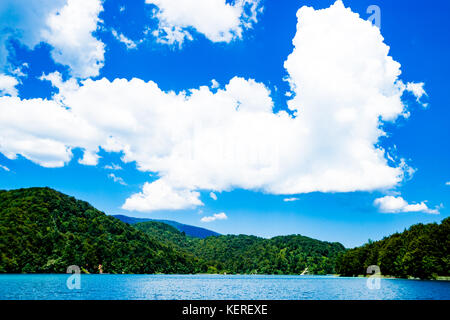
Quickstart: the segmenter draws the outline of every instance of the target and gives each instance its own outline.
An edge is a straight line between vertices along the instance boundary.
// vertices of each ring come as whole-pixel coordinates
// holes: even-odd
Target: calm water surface
[[[380,289],[368,289],[365,278],[342,278],[331,276],[279,276],[257,275],[81,275],[81,289],[69,290],[66,284],[69,275],[0,275],[0,299],[127,299],[155,299],[272,299],[276,300],[283,299],[394,299],[450,299],[450,281],[429,281],[390,279],[380,279]]]

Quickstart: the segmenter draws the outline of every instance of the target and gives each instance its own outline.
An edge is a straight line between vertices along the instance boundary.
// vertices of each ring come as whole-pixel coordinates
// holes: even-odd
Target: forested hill
[[[299,235],[281,236],[269,239],[244,235],[231,235],[213,236],[202,239],[190,237],[170,226],[157,222],[144,222],[135,224],[135,227],[179,250],[184,250],[194,255],[205,262],[210,273],[241,273],[286,274],[300,274],[304,271],[315,274],[327,274],[334,273],[335,260],[339,254],[346,250],[341,243],[331,243],[313,239]]]
[[[253,236],[238,235],[212,236],[202,239],[189,236],[173,227],[164,223],[152,221],[130,225],[99,211],[87,203],[48,188],[30,188],[6,191],[0,191],[0,272],[15,273],[64,273],[69,265],[79,265],[85,272],[96,273],[102,271],[106,273],[202,273],[206,272],[288,274],[297,274],[302,272],[308,267],[308,272],[318,274],[333,273],[336,256],[345,250],[341,244],[324,242],[298,235],[265,239]]]
[[[404,231],[348,251],[339,243],[325,242],[299,235],[281,236],[268,239],[244,235],[230,235],[210,236],[203,239],[190,236],[165,223],[154,221],[137,223],[130,225],[99,211],[87,203],[48,188],[29,188],[7,191],[0,190],[0,273],[64,273],[69,265],[79,265],[85,272],[126,273],[231,273],[299,274],[306,270],[310,273],[318,274],[337,273],[348,276],[365,275],[368,265],[378,265],[384,275],[400,277],[434,278],[438,276],[450,276],[450,218],[446,218],[439,224],[417,224]]]
[[[367,243],[363,246],[349,250],[337,260],[336,270],[339,274],[349,276],[363,275],[366,274],[367,267],[371,265],[378,265],[383,275],[395,276],[404,278],[408,277],[412,277],[424,279],[436,278],[438,276],[450,276],[450,216],[439,224],[435,223],[425,224],[417,224],[412,226],[407,230],[401,233],[396,233],[379,241]]]
[[[171,226],[175,228],[179,231],[184,233],[189,236],[200,238],[205,238],[211,236],[216,236],[220,235],[219,233],[203,228],[190,225],[183,224],[175,221],[169,220],[162,220],[146,218],[141,218],[133,217],[122,215],[114,215],[112,216],[120,220],[129,224],[134,224],[142,222],[147,222],[152,221],[161,222]]]
[[[31,188],[0,192],[0,272],[16,273],[41,272],[63,273],[69,265],[77,265],[89,272],[99,272],[99,264],[104,272],[115,273],[185,273],[202,272],[201,265],[192,255],[177,251],[131,226],[101,212],[85,202],[63,194],[49,188]]]

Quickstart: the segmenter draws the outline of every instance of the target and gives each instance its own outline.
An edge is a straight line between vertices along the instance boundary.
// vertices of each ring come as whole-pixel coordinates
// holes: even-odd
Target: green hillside
[[[115,273],[191,273],[200,271],[198,261],[191,255],[176,251],[171,247],[124,223],[99,211],[87,203],[48,188],[31,188],[8,191],[0,191],[0,272],[16,273],[29,272],[58,273],[65,272],[68,265],[77,265],[90,272],[98,272],[101,264],[104,272]]]
[[[146,222],[142,222],[134,224],[133,227],[145,233],[160,242],[178,249],[185,249],[189,241],[193,239],[185,234],[186,233],[181,232],[174,227],[165,223],[157,221],[150,221]]]
[[[266,239],[254,236],[240,235],[231,235],[213,236],[202,239],[187,236],[174,228],[160,223],[150,222],[142,222],[134,226],[159,240],[172,245],[178,250],[184,250],[191,253],[206,262],[209,272],[244,273],[285,274],[300,274],[307,268],[309,273],[320,274],[334,273],[335,258],[346,249],[340,243],[329,243],[298,235],[281,236],[270,239]]]
[[[405,278],[410,277],[425,279],[435,278],[438,276],[450,276],[450,218],[446,218],[439,224],[435,223],[425,224],[417,224],[412,226],[407,230],[401,233],[396,233],[379,241],[367,243],[363,246],[349,250],[340,256],[337,261],[336,270],[339,274],[347,276],[354,276],[366,274],[367,267],[370,265],[379,265],[382,274],[392,276]]]
[[[87,272],[98,273],[100,264],[104,273],[217,273],[300,274],[307,269],[308,273],[319,274],[336,273],[347,276],[365,275],[368,265],[380,265],[382,274],[399,277],[435,278],[439,276],[450,276],[450,218],[446,218],[439,224],[417,224],[404,231],[348,251],[339,243],[325,242],[299,235],[280,236],[269,239],[245,235],[230,235],[210,236],[203,239],[189,236],[166,223],[154,221],[144,222],[129,225],[96,209],[87,203],[48,188],[31,188],[0,192],[0,273],[63,273],[69,265],[78,265]]]

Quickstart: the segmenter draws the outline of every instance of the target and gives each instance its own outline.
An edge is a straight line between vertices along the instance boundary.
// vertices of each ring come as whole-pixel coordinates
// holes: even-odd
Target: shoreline
[[[337,274],[328,274],[324,275],[308,274],[304,275],[298,274],[234,274],[212,273],[188,273],[184,274],[178,273],[169,274],[161,273],[152,273],[148,274],[134,273],[80,273],[80,275],[147,275],[170,276],[194,276],[198,275],[209,276],[207,275],[216,276],[300,276],[310,276],[323,277],[346,278],[362,278],[369,279],[371,275],[347,276],[341,276]],[[381,279],[402,280],[409,280],[432,281],[450,281],[450,276],[438,276],[433,279],[423,279],[411,277],[403,278],[385,275],[380,275],[377,277]],[[0,276],[5,275],[67,275],[69,276],[74,274],[66,273],[0,273]]]
[[[417,278],[410,276],[409,276],[406,278],[392,276],[386,275],[377,275],[378,278],[383,279],[387,279],[406,280],[424,280],[443,281],[450,281],[450,276],[437,276],[436,278],[426,279]],[[342,276],[342,278],[343,277],[352,278],[369,278],[373,275],[359,275],[357,276]],[[339,275],[335,275],[338,277],[341,277],[341,276]]]

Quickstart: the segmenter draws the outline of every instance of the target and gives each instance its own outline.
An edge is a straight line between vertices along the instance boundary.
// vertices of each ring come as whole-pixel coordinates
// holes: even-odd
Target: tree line
[[[353,249],[345,249],[342,244],[322,241],[299,235],[280,236],[268,239],[245,235],[228,235],[212,236],[202,239],[190,236],[163,222],[151,221],[129,225],[96,209],[89,204],[49,188],[28,188],[0,192],[0,273],[64,273],[69,265],[79,265],[85,273],[180,273],[275,274],[300,274],[304,272],[315,274],[339,274],[345,276],[365,275],[368,265],[379,265],[382,274],[398,277],[414,277],[424,279],[450,275],[450,217],[440,223],[418,224],[401,233],[396,233],[379,241],[371,242]]]
[[[151,221],[139,223],[133,225],[138,229],[179,250],[188,252],[199,258],[207,267],[207,272],[213,273],[242,274],[300,274],[304,271],[315,274],[330,274],[335,272],[334,268],[336,259],[340,253],[346,251],[341,243],[331,243],[314,239],[299,235],[280,236],[269,239],[254,236],[242,235],[230,235],[212,236],[202,239],[187,236],[176,229],[163,223]]]
[[[423,279],[431,279],[440,276],[450,276],[450,216],[439,224],[435,223],[425,224],[417,224],[412,226],[408,229],[401,233],[396,233],[379,241],[370,241],[364,245],[347,251],[339,256],[336,262],[336,272],[345,276],[352,276],[365,275],[368,266],[373,265],[378,265],[383,275],[405,278],[411,277]]]
[[[334,272],[335,258],[346,249],[340,243],[329,243],[297,235],[265,239],[253,236],[239,235],[213,236],[202,239],[188,236],[167,224],[159,222],[147,222],[130,225],[99,211],[86,202],[78,200],[49,188],[29,188],[0,192],[0,273],[64,273],[69,265],[79,265],[84,272],[95,273],[101,272],[110,273],[253,273],[276,274],[299,274],[307,268],[310,273],[323,274]]]
[[[191,273],[200,272],[198,259],[190,254],[179,252],[161,242],[156,241],[146,234],[119,220],[101,212],[85,202],[63,194],[49,188],[30,188],[7,191],[0,191],[0,272],[13,273],[64,273],[69,265],[79,265],[85,272],[97,273],[101,270],[110,273]]]

